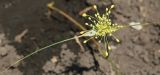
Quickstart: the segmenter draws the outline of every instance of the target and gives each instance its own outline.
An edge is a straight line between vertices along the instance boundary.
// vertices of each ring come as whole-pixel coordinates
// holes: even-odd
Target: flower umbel
[[[116,24],[113,24],[110,18],[111,11],[114,7],[114,5],[111,5],[110,9],[106,8],[106,10],[104,14],[100,15],[100,14],[97,9],[97,6],[95,5],[92,7],[96,10],[96,14],[95,12],[94,16],[91,16],[85,13],[81,15],[91,21],[91,24],[87,23],[84,24],[91,27],[91,29],[86,31],[82,31],[81,34],[84,36],[88,36],[92,38],[99,38],[101,39],[98,41],[101,41],[99,42],[104,41],[104,45],[106,46],[104,46],[106,50],[100,50],[100,52],[103,56],[108,57],[108,53],[110,49],[111,51],[110,45],[109,47],[109,43],[107,37],[109,36],[113,36],[118,43],[120,41],[114,36],[111,34],[122,28],[124,27]],[[89,40],[85,40],[84,43],[85,43]]]

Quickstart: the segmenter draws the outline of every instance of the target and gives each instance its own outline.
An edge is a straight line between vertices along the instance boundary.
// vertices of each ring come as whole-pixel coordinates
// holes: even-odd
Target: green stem
[[[12,66],[13,66],[25,59],[35,54],[36,53],[41,52],[41,51],[53,46],[57,45],[58,44],[62,43],[75,39],[75,37],[74,37],[67,39],[54,43],[50,45],[48,45],[33,52],[20,59],[7,68],[8,69]],[[82,35],[76,37],[79,37],[77,38],[84,37]]]

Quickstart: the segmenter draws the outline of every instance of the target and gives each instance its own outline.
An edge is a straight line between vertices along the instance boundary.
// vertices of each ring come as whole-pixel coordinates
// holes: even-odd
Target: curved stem
[[[7,70],[11,67],[17,64],[27,58],[35,54],[36,53],[40,52],[46,49],[56,45],[59,44],[72,40],[76,38],[80,38],[84,36],[81,35],[79,36],[78,36],[67,39],[54,43],[46,46],[34,51],[34,52],[31,53],[18,60],[14,63],[9,66],[6,70]]]
[[[50,2],[52,3],[47,4],[48,9],[50,9],[50,11],[55,11],[59,13],[65,17],[69,20],[75,24],[73,25],[75,25],[81,29],[81,30],[86,31],[87,29],[77,21],[69,15],[63,11],[58,8],[54,7],[54,2]],[[98,42],[94,39],[92,39],[92,40],[96,46],[98,49],[99,47],[99,46]]]

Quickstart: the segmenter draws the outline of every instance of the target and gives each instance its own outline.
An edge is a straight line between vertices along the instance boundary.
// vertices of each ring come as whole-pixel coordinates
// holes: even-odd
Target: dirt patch
[[[1,75],[160,75],[160,21],[159,23],[160,17],[159,13],[160,9],[160,1],[158,0],[112,0],[55,0],[55,6],[61,9],[66,12],[73,17],[82,24],[86,21],[78,14],[82,9],[94,4],[98,5],[99,11],[103,13],[103,9],[112,4],[116,6],[112,13],[113,17],[113,21],[120,24],[129,24],[130,22],[134,22],[149,23],[150,25],[146,26],[140,31],[127,27],[114,34],[121,40],[121,43],[116,45],[112,45],[113,49],[109,58],[109,60],[104,59],[98,52],[91,48],[87,45],[84,45],[85,49],[85,52],[80,52],[80,46],[73,40],[50,48],[35,55],[12,67],[8,70],[2,73],[2,71],[17,60],[22,57],[34,51],[34,50],[58,41],[68,38],[72,37],[81,30],[74,26],[72,22],[68,21],[65,17],[55,12],[53,14],[52,18],[49,18],[45,15],[47,11],[46,4],[50,2],[50,0],[39,0],[38,2],[34,0],[1,0],[0,3],[0,65],[0,69]],[[20,42],[15,41],[16,36],[18,36],[26,30],[28,31],[24,35],[19,38]]]

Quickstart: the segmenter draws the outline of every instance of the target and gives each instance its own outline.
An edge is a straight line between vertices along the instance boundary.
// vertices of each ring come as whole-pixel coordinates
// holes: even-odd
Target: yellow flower
[[[110,18],[111,11],[114,7],[114,5],[111,5],[110,9],[106,8],[106,12],[103,14],[101,16],[97,9],[97,7],[95,4],[93,7],[97,12],[93,15],[95,16],[91,16],[85,13],[82,14],[82,16],[87,18],[87,19],[91,21],[91,24],[87,23],[84,24],[87,25],[91,27],[91,29],[86,31],[82,31],[81,34],[84,36],[88,36],[92,38],[100,38],[99,42],[100,41],[101,43],[102,39],[104,41],[105,49],[108,49],[104,51],[101,51],[101,54],[106,57],[108,56],[108,52],[111,48],[110,49],[109,43],[107,37],[109,36],[113,36],[118,43],[120,41],[114,36],[111,34],[122,28],[124,26],[116,25],[118,24],[113,24]],[[89,40],[85,40],[84,43],[85,43]],[[106,46],[107,44],[107,48]]]

